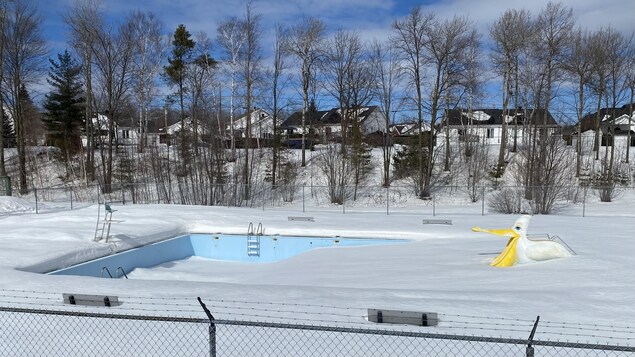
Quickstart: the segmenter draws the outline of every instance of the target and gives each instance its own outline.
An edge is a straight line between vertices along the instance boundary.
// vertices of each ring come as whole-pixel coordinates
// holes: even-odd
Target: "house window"
[[[486,137],[489,138],[493,138],[494,136],[494,129],[486,129]]]
[[[122,132],[122,136],[124,139],[128,139],[130,136],[129,130],[123,130]]]

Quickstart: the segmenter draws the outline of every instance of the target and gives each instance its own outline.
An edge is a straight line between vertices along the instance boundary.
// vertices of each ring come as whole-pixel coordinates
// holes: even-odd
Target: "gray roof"
[[[442,125],[459,126],[471,125],[494,126],[498,126],[503,124],[503,110],[490,108],[484,109],[458,109],[446,110]],[[543,125],[545,109],[522,109],[516,110],[512,109],[508,111],[508,115],[512,117],[516,116],[516,123],[521,125],[524,124],[534,124]],[[546,113],[547,126],[554,127],[559,126],[551,114],[548,110]],[[528,118],[524,117],[527,112]]]
[[[342,120],[342,116],[339,108],[333,108],[326,111],[307,112],[306,125],[310,124],[314,126],[327,125],[340,124]],[[296,111],[283,122],[281,126],[284,127],[301,126],[302,120],[302,111]],[[359,115],[360,121],[364,120],[374,111],[379,107],[376,106],[367,106],[359,108],[364,110]]]

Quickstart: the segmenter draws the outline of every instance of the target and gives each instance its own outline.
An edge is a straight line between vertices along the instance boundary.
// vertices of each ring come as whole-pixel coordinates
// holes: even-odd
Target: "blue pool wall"
[[[147,245],[51,272],[48,274],[55,275],[103,276],[109,277],[104,267],[115,277],[122,277],[120,267],[126,274],[137,268],[150,268],[167,262],[185,259],[192,256],[197,256],[216,260],[257,263],[273,262],[289,258],[312,249],[340,246],[356,246],[393,244],[407,241],[406,240],[386,239],[341,238],[276,236],[252,236],[260,241],[260,255],[248,255],[247,250],[247,236],[243,236],[216,234],[191,234]]]

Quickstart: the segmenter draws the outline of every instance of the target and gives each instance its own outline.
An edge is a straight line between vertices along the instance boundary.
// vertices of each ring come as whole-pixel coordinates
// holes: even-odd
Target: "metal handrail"
[[[113,277],[108,268],[104,266],[105,267],[102,267],[100,274],[100,275],[103,279],[104,275],[103,274],[105,270],[107,272],[110,278],[114,278]]]
[[[120,271],[121,271],[123,275],[121,276],[124,276],[127,280],[128,278],[124,270],[120,265],[117,269],[116,274]],[[120,276],[117,275],[118,279]]]
[[[262,223],[260,222],[257,227],[256,231],[256,235],[261,236],[264,234],[264,229]]]

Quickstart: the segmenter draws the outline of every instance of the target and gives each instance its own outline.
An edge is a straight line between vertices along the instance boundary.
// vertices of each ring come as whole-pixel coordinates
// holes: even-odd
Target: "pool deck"
[[[635,307],[623,303],[631,298],[635,281],[632,272],[635,260],[635,245],[631,244],[635,223],[632,217],[611,217],[611,234],[602,239],[593,239],[606,233],[606,217],[538,216],[531,221],[530,232],[559,235],[580,254],[572,258],[503,270],[490,267],[488,263],[504,244],[504,239],[472,233],[471,226],[502,228],[514,222],[515,216],[493,215],[445,215],[438,218],[453,219],[453,225],[422,225],[422,215],[312,212],[315,221],[288,221],[289,212],[240,208],[155,205],[143,206],[118,206],[117,219],[126,220],[112,229],[113,238],[109,244],[93,242],[97,206],[72,211],[28,215],[29,225],[25,224],[25,214],[0,218],[0,289],[50,294],[75,293],[119,295],[124,299],[178,299],[193,311],[198,310],[195,297],[221,298],[228,301],[291,302],[307,304],[346,307],[355,309],[382,308],[435,311],[455,314],[509,316],[532,319],[539,314],[566,321],[578,316],[585,305],[597,307],[586,312],[585,318],[595,321],[626,321],[635,317]],[[172,273],[168,270],[164,278],[120,280],[72,276],[50,276],[33,273],[41,272],[188,233],[210,233],[245,234],[249,221],[263,224],[266,234],[365,237],[408,239],[415,242],[403,245],[375,246],[329,252],[318,250],[280,262],[254,265],[223,262],[200,266],[196,276],[189,270]],[[611,275],[611,284],[606,284],[607,273]]]

